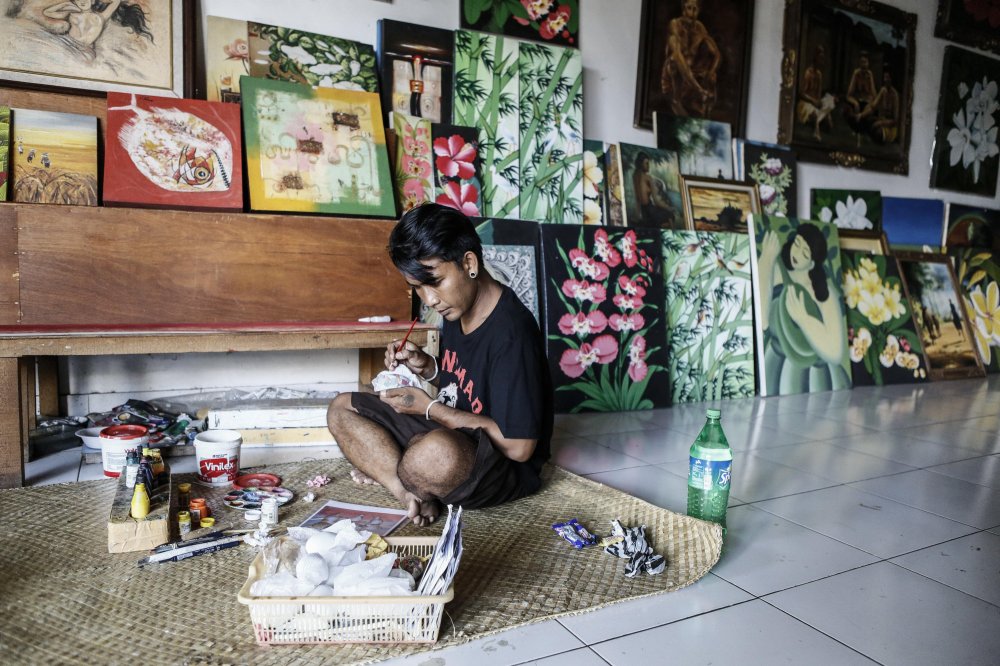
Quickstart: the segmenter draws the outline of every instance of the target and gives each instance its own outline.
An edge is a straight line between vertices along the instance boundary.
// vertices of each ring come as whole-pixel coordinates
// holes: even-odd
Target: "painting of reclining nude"
[[[846,0],[791,0],[786,4],[784,38],[784,63],[791,68],[783,74],[781,93],[778,140],[795,148],[801,160],[903,174],[907,173],[910,138],[916,16],[876,2],[860,4]]]
[[[95,90],[132,92],[180,97],[183,91],[182,0],[0,0],[0,72],[2,78],[27,83]]]

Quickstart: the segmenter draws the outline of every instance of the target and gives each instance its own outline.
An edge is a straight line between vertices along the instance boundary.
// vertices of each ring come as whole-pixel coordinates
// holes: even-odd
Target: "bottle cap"
[[[183,493],[187,493],[189,492],[191,488],[191,484],[189,483],[180,483],[179,485],[178,483],[178,488],[179,492]]]
[[[210,517],[200,518],[200,527],[204,528],[213,527],[215,523],[215,519]]]
[[[189,511],[178,511],[177,516],[178,522],[191,522],[191,517]]]
[[[721,410],[712,408],[708,408],[706,412],[707,417],[711,419],[719,419],[721,416]]]

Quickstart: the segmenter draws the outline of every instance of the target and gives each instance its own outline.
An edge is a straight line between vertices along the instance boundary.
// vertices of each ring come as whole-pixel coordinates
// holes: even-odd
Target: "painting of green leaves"
[[[955,261],[955,269],[976,348],[984,366],[989,373],[1000,373],[1000,252],[980,248],[966,247],[952,250],[951,254]]]
[[[847,314],[849,353],[854,386],[923,382],[928,379],[928,368],[921,340],[917,331],[898,264],[894,256],[871,255],[858,251],[842,250],[843,285]]]
[[[482,216],[497,218],[517,218],[520,187],[519,165],[520,123],[519,42],[508,38],[471,31],[460,30],[455,32],[455,55],[454,122],[459,125],[478,128],[482,184]]]
[[[519,215],[521,219],[553,223],[582,223],[583,95],[582,57],[579,50],[523,41],[519,46],[520,142],[520,188]]]
[[[461,0],[461,26],[465,28],[555,44],[579,47],[579,0]]]
[[[667,353],[672,403],[752,397],[754,393],[753,318],[751,300],[750,247],[748,234],[679,231],[663,230],[662,235],[666,303]]]
[[[9,179],[9,158],[10,136],[10,125],[11,115],[10,108],[5,106],[0,106],[0,201],[6,201],[7,197],[7,183]]]
[[[797,157],[795,152],[787,146],[738,139],[733,139],[734,169],[734,179],[738,181],[749,180],[757,184],[762,207],[764,214],[791,217],[797,217],[797,193],[796,183]]]
[[[842,270],[837,227],[831,223],[755,214],[751,219],[751,260],[753,269],[755,326],[760,394],[765,396],[845,389],[852,386],[846,319],[841,288]]]
[[[810,218],[835,224],[838,229],[865,232],[870,232],[875,235],[882,232],[882,199],[880,191],[828,189],[815,189],[811,189],[810,209]]]
[[[946,46],[942,71],[930,183],[932,187],[991,197],[996,196],[998,173],[1000,169],[1000,149],[998,145],[998,118],[1000,107],[997,98],[997,89],[1000,84],[1000,61],[954,46]]]
[[[375,53],[371,45],[295,29],[251,22],[248,25],[251,76],[299,83],[322,87],[371,92],[379,92]]]
[[[607,412],[651,409],[669,405],[669,379],[666,367],[666,326],[664,320],[664,285],[659,231],[652,229],[615,229],[597,226],[542,224],[541,228],[545,302],[544,313],[548,360],[555,390],[554,407],[557,412],[603,411]]]
[[[585,139],[583,143],[584,150],[582,168],[583,224],[605,224],[604,215],[607,195],[606,191],[607,179],[605,175],[608,144],[598,141]]]

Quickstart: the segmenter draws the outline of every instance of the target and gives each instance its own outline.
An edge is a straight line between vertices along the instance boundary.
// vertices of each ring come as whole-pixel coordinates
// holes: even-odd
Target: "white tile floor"
[[[538,664],[548,666],[573,666],[677,663],[929,664],[1000,663],[1000,375],[989,379],[934,383],[921,387],[861,388],[849,391],[721,403],[723,423],[734,450],[734,480],[727,540],[722,558],[710,574],[682,591],[612,606],[592,613],[535,624],[443,651],[385,663],[417,666]],[[704,403],[633,414],[559,415],[553,460],[566,468],[678,512],[685,511],[686,452],[704,419]],[[100,465],[81,465],[79,452],[71,449],[28,464],[30,484],[67,482],[101,477]],[[335,456],[336,449],[282,450],[281,461]],[[280,461],[261,451],[245,450],[244,465]],[[192,471],[193,459],[174,459],[175,470]]]

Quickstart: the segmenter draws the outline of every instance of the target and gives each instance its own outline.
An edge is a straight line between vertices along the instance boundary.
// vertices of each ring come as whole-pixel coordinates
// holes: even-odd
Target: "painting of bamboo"
[[[523,41],[519,46],[520,123],[519,162],[520,183],[519,218],[538,222],[579,224],[583,222],[582,200],[583,118],[583,80],[582,59],[580,50]]]
[[[520,143],[519,72],[519,42],[508,38],[471,31],[458,30],[455,34],[455,55],[454,120],[456,124],[479,128],[479,150],[482,173],[482,216],[496,218],[517,218],[519,214],[519,147]]]
[[[753,318],[751,300],[750,247],[748,234],[662,230],[666,304],[667,351],[672,403],[752,397],[754,393]]]
[[[846,320],[841,287],[842,276],[838,229],[833,223],[754,214],[750,221],[751,258],[754,277],[754,297],[756,348],[761,396],[765,396],[844,389],[852,387]]]

